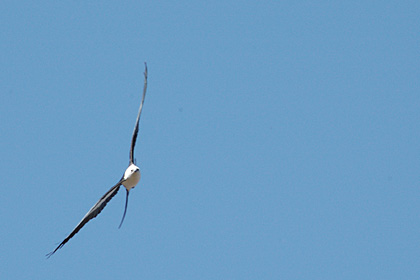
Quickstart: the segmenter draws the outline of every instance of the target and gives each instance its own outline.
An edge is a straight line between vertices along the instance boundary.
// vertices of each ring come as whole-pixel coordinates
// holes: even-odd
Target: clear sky
[[[367,279],[418,279],[420,271],[420,5],[417,1],[15,1],[3,0],[0,5],[0,174],[1,178],[0,279]],[[97,218],[91,221],[68,243],[47,261],[45,255],[57,246],[104,193],[119,180],[127,166],[131,136],[141,96],[145,60],[149,67],[149,86],[140,125],[140,131],[135,155],[143,178],[131,193],[127,215],[122,228],[118,228],[124,207],[125,191],[121,190]]]

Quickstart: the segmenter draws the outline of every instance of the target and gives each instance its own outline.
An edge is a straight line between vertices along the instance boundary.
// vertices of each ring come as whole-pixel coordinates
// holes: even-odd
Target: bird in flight
[[[143,93],[132,137],[130,150],[129,155],[129,165],[120,180],[106,193],[102,196],[98,202],[94,205],[66,238],[51,252],[47,254],[47,258],[51,257],[56,251],[62,247],[87,223],[92,219],[96,217],[103,209],[110,200],[116,195],[119,190],[121,185],[125,187],[126,191],[126,198],[125,207],[122,219],[119,228],[120,228],[124,220],[126,214],[129,194],[129,191],[136,186],[140,179],[140,172],[139,167],[135,165],[134,158],[134,150],[138,134],[139,128],[139,122],[141,113],[145,98],[147,87],[147,65],[145,62],[144,82]]]

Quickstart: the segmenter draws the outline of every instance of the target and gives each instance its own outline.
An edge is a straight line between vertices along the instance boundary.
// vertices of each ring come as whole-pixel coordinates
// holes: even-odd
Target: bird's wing
[[[65,245],[86,223],[97,216],[103,209],[110,200],[115,196],[119,189],[123,181],[123,177],[119,182],[110,189],[89,211],[78,224],[68,236],[60,243],[56,249],[48,254],[47,255],[48,258],[53,255],[56,251]]]
[[[134,162],[134,149],[136,142],[139,129],[139,123],[140,117],[142,110],[143,104],[145,99],[147,87],[147,74],[148,76],[147,69],[147,64],[145,63],[144,81],[144,85],[142,98],[139,109],[135,125],[132,137],[130,152],[130,164],[133,164]]]

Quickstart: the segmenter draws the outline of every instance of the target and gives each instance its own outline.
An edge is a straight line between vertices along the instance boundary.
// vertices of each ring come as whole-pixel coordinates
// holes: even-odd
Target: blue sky
[[[6,1],[0,3],[0,144],[0,169],[2,181],[0,238],[1,248],[0,274],[2,279],[414,279],[420,274],[420,81],[420,4],[416,1],[126,1]],[[131,192],[128,211],[123,227],[118,229],[124,206],[125,195],[122,189],[97,218],[91,221],[67,244],[47,261],[44,256],[61,242],[97,200],[118,181],[127,166],[130,140],[141,95],[144,60],[149,65],[149,86],[140,126],[140,133],[135,154],[142,173],[140,184]]]

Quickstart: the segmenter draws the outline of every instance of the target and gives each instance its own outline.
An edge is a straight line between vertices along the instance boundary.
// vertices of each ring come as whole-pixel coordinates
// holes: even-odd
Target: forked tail
[[[120,229],[122,225],[125,218],[126,213],[127,209],[128,201],[129,194],[129,190],[126,189],[126,200],[124,212],[121,222],[119,226]]]

